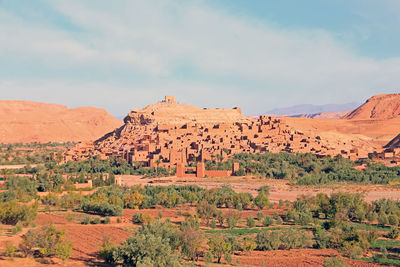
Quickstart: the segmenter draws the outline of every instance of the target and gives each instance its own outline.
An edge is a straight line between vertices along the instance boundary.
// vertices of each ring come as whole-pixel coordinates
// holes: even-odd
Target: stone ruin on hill
[[[65,161],[85,159],[97,155],[104,160],[110,157],[122,157],[130,163],[148,167],[158,166],[166,168],[180,166],[184,169],[190,162],[203,162],[209,160],[225,160],[231,158],[237,153],[262,153],[268,151],[277,153],[282,151],[300,153],[312,153],[322,156],[329,155],[333,156],[339,154],[354,159],[360,157],[357,149],[351,148],[344,150],[339,140],[326,140],[313,133],[304,133],[291,128],[280,119],[269,116],[261,116],[256,120],[244,116],[239,108],[229,109],[202,109],[192,106],[177,103],[174,97],[168,96],[164,101],[150,105],[143,109],[134,109],[125,117],[123,126],[107,134],[93,143],[79,144],[65,153]],[[207,175],[200,171],[200,176]],[[208,176],[212,176],[211,172]]]

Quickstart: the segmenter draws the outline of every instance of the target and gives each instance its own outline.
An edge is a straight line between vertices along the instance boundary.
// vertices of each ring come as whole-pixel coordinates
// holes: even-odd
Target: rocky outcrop
[[[369,99],[362,105],[356,109],[349,113],[342,118],[349,120],[370,120],[368,119],[385,120],[400,117],[400,94],[383,94],[374,96]]]
[[[121,126],[122,122],[113,117],[104,109],[89,107],[83,107],[71,109],[62,105],[41,103],[26,101],[0,101],[0,143],[11,143],[22,142],[26,143],[33,142],[55,142],[78,141],[92,141],[100,137],[116,128]]]

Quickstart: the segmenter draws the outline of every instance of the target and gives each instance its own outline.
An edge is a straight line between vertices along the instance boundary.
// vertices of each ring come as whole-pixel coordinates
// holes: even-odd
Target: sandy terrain
[[[122,122],[112,116],[103,109],[89,107],[85,107],[70,109],[66,106],[26,101],[0,101],[0,143],[33,142],[55,142],[78,141],[85,141],[94,140],[118,127],[122,125]]]
[[[142,178],[141,176],[121,175],[122,184],[129,186],[138,184],[147,185],[180,185],[195,184],[201,187],[206,188],[220,187],[225,184],[229,184],[236,192],[250,192],[253,196],[257,195],[257,189],[264,185],[270,185],[270,199],[272,202],[276,202],[280,200],[285,200],[294,201],[299,195],[315,195],[319,193],[325,193],[330,194],[333,192],[339,192],[343,191],[364,193],[366,201],[374,201],[383,198],[389,198],[395,200],[400,200],[400,188],[394,188],[389,186],[375,185],[356,185],[349,184],[312,187],[313,186],[293,186],[286,180],[266,179],[242,177],[200,178],[186,178],[168,177],[152,179],[154,178]]]

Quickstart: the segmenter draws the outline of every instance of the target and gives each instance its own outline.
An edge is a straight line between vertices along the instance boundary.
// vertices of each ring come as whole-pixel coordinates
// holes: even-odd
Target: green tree
[[[209,250],[217,260],[218,263],[220,263],[223,256],[228,253],[232,253],[231,252],[232,247],[230,243],[226,241],[226,238],[222,235],[215,235],[210,238],[208,242]]]

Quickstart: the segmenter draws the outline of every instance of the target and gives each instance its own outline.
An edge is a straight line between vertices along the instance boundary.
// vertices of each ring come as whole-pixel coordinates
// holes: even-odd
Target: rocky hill
[[[178,163],[196,162],[221,157],[226,159],[237,153],[262,153],[266,151],[275,152],[313,153],[319,155],[329,155],[334,156],[339,154],[354,159],[367,156],[368,152],[372,152],[381,145],[375,143],[374,139],[381,136],[363,136],[359,130],[368,129],[369,125],[353,125],[353,121],[339,120],[323,120],[303,118],[276,118],[269,116],[261,116],[256,119],[252,119],[242,115],[239,108],[229,109],[202,109],[187,105],[176,103],[174,99],[167,99],[163,101],[150,105],[143,109],[134,109],[125,117],[123,126],[109,133],[92,143],[83,143],[69,150],[65,156],[65,160],[78,160],[97,155],[102,158],[115,157],[122,157],[132,163],[140,163],[144,166],[153,166],[157,164],[171,167]]]
[[[369,99],[362,105],[356,109],[349,113],[342,118],[352,120],[369,120],[367,119],[385,120],[400,117],[400,94],[383,94],[374,96]]]
[[[94,140],[122,125],[122,123],[111,115],[104,109],[89,107],[83,107],[71,109],[62,105],[41,103],[26,101],[0,101],[0,143],[33,142],[55,142],[78,141],[87,141]]]
[[[308,114],[301,114],[286,116],[288,117],[299,118],[303,118],[320,119],[337,119],[341,118],[349,112],[347,111],[341,111],[339,112],[323,112]]]

